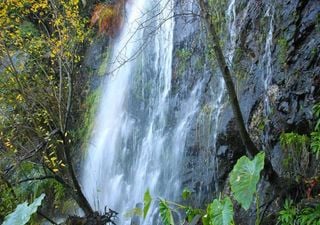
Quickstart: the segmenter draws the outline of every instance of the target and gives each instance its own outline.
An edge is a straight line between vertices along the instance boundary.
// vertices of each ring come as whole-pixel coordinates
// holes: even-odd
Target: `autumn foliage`
[[[88,19],[81,15],[81,3],[77,0],[0,0],[0,225],[3,218],[16,207],[16,203],[24,201],[37,195],[38,191],[49,193],[49,191],[42,188],[50,183],[50,196],[54,196],[56,202],[47,206],[54,210],[63,205],[68,196],[73,196],[81,208],[86,208],[78,196],[79,191],[74,191],[77,187],[72,171],[72,164],[68,155],[71,150],[73,137],[71,133],[71,112],[75,112],[74,102],[78,101],[74,93],[75,85],[80,79],[80,70],[83,48],[90,40],[90,30],[87,26]],[[41,181],[31,181],[38,177],[42,177]],[[63,195],[58,196],[58,189]],[[54,179],[44,179],[49,176]],[[26,178],[30,181],[22,182]]]
[[[112,36],[112,37],[116,35],[120,28],[122,23],[123,17],[124,6],[126,1],[125,0],[121,0],[119,1],[118,1],[114,4],[110,4],[100,3],[95,6],[91,19],[91,26],[93,26],[97,24],[99,31],[99,33],[104,33],[107,35]]]

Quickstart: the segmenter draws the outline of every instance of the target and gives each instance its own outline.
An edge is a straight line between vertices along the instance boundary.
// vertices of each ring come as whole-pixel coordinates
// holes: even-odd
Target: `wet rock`
[[[237,10],[237,23],[239,30],[236,53],[233,68],[235,83],[243,116],[251,137],[260,149],[265,151],[276,171],[280,176],[284,175],[283,161],[283,153],[280,147],[279,140],[281,133],[294,131],[303,134],[309,133],[313,128],[312,106],[320,99],[320,58],[319,54],[320,38],[319,26],[317,16],[320,12],[320,6],[318,1],[309,0],[305,1],[295,0],[274,1],[236,0]],[[229,102],[226,94],[217,127],[213,124],[209,126],[211,131],[210,135],[199,132],[204,126],[199,125],[199,121],[193,121],[192,132],[188,135],[186,159],[186,166],[184,170],[185,185],[189,185],[191,189],[198,190],[201,197],[198,203],[208,202],[221,191],[228,192],[228,175],[237,159],[245,154],[245,149],[241,141]],[[217,76],[210,76],[217,71],[212,71],[206,59],[207,44],[205,40],[206,36],[199,35],[201,26],[198,21],[180,17],[176,22],[174,52],[176,56],[173,62],[174,77],[172,81],[173,88],[180,89],[185,86],[180,98],[191,90],[197,79],[204,79],[207,84],[201,102],[202,107],[208,104],[213,97],[212,91],[209,86],[216,82]],[[270,18],[265,15],[271,2],[275,9],[273,29],[274,28],[271,50],[271,67],[272,74],[270,85],[265,89],[264,78],[266,73],[264,57],[266,40],[269,29]],[[267,204],[278,194],[272,191],[273,186],[263,178],[260,184],[261,200],[260,205]],[[179,66],[183,65],[177,56],[180,49],[189,49],[191,56],[187,58],[185,70],[178,76]],[[241,224],[253,224],[254,210],[249,213],[238,214]],[[278,205],[272,201],[267,212],[271,215],[264,224],[270,224],[274,223],[273,213],[277,210]],[[266,110],[264,102],[267,97],[270,105],[270,112],[268,116],[264,115]],[[199,8],[191,3],[187,7],[194,7],[196,13]],[[209,184],[200,179],[210,180]],[[211,124],[216,122],[211,116]],[[176,13],[184,11],[180,9]],[[202,69],[196,69],[197,65]],[[189,23],[185,24],[188,19]],[[266,188],[262,188],[265,184]]]
[[[284,101],[280,103],[278,109],[279,111],[284,113],[287,114],[289,113],[289,103],[285,101]]]

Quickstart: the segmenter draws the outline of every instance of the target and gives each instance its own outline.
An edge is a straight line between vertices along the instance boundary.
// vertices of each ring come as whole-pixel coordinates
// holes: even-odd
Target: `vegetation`
[[[224,81],[225,81],[228,95],[230,100],[231,105],[236,121],[239,131],[241,139],[246,148],[247,154],[250,157],[252,157],[260,152],[252,141],[247,131],[243,118],[237,96],[229,67],[228,67],[224,57],[220,43],[220,39],[218,34],[216,31],[215,23],[212,20],[211,14],[209,12],[210,6],[204,0],[199,0],[199,3],[204,20],[207,26],[208,31],[210,35],[212,42],[214,53],[220,69],[222,73]]]
[[[31,215],[37,214],[55,225],[55,222],[42,213],[40,205],[44,205],[50,215],[60,214],[67,201],[80,207],[87,217],[94,217],[102,223],[113,222],[117,212],[110,210],[102,215],[94,211],[83,194],[75,172],[72,155],[75,142],[79,137],[86,139],[92,127],[90,123],[95,112],[95,105],[99,95],[97,91],[88,96],[84,104],[86,108],[90,108],[84,116],[85,120],[82,128],[75,130],[72,125],[75,119],[71,114],[76,111],[75,102],[84,96],[75,96],[75,85],[80,83],[80,70],[84,47],[90,42],[91,33],[89,27],[97,25],[100,33],[115,37],[121,26],[124,15],[125,0],[120,0],[113,4],[100,3],[95,6],[90,20],[82,15],[79,0],[0,0],[0,173],[0,222],[4,224],[38,224],[41,219]],[[261,171],[266,170],[268,175],[278,178],[270,162],[252,141],[247,131],[233,82],[233,75],[226,62],[222,50],[223,43],[220,38],[225,25],[223,11],[217,7],[225,8],[225,1],[210,0],[210,1],[199,0],[201,12],[208,29],[210,44],[225,81],[230,101],[242,141],[246,149],[247,154],[239,159],[229,175],[231,194],[221,196],[210,203],[205,210],[179,204],[160,198],[153,198],[149,191],[144,194],[144,209],[134,209],[129,214],[142,216],[146,218],[153,202],[159,204],[159,213],[165,225],[175,225],[174,211],[183,211],[186,216],[186,223],[191,224],[198,222],[207,225],[227,225],[234,224],[234,204],[240,205],[244,210],[254,209],[252,203],[256,204],[256,224],[261,222],[257,189]],[[283,133],[279,139],[285,158],[284,163],[288,170],[289,178],[294,176],[299,185],[303,182],[308,183],[307,199],[313,198],[313,189],[319,181],[318,176],[308,177],[306,170],[310,162],[310,154],[314,154],[317,161],[320,155],[320,103],[314,106],[315,128],[311,134]],[[320,204],[312,205],[303,205],[299,198],[295,203],[291,200],[287,200],[278,216],[278,224],[303,224],[318,225],[320,220]],[[181,64],[178,73],[182,74],[192,54],[185,48],[176,52]],[[278,43],[280,50],[280,61],[285,64],[288,48],[288,42],[279,38]],[[181,196],[186,201],[193,193],[185,188]],[[202,111],[208,115],[213,110],[206,104]]]
[[[74,85],[78,83],[83,48],[90,40],[89,20],[80,15],[79,0],[38,0],[0,1],[0,35],[0,168],[0,188],[5,191],[1,191],[0,212],[0,222],[20,202],[26,199],[33,201],[39,192],[45,192],[52,204],[47,207],[51,213],[61,206],[60,202],[73,198],[86,215],[94,214],[82,192],[76,177],[71,155],[73,138],[71,134],[72,128],[72,120],[71,113],[74,109],[73,104],[75,100],[74,91]],[[38,214],[47,217],[38,210]]]
[[[319,103],[314,106],[314,115],[316,119],[316,124],[314,130],[311,134],[311,149],[314,154],[315,154],[317,159],[319,159],[320,155],[320,105]]]
[[[301,184],[302,180],[307,186],[305,195],[306,199],[299,200],[295,202],[290,199],[286,199],[282,208],[278,214],[278,224],[281,225],[298,224],[305,225],[318,225],[320,220],[320,204],[317,200],[317,193],[313,190],[319,182],[318,171],[313,171],[312,175],[315,177],[311,177],[306,171],[309,166],[309,153],[313,153],[317,161],[319,158],[319,125],[320,111],[319,104],[314,105],[314,114],[316,121],[314,130],[311,134],[311,139],[306,135],[300,135],[294,132],[288,133],[283,133],[280,138],[280,142],[285,154],[284,161],[284,165],[290,173],[289,176],[294,176],[296,180],[298,177]],[[299,179],[303,177],[303,180]]]
[[[188,65],[188,61],[189,61],[192,55],[192,53],[186,49],[181,49],[176,52],[176,55],[178,59],[178,65],[177,72],[177,76],[181,76],[185,71]]]
[[[288,41],[284,38],[279,38],[278,40],[279,52],[278,56],[281,64],[284,65],[285,65],[287,58],[287,54],[289,46],[288,45]]]
[[[23,225],[29,222],[30,219],[32,214],[34,214],[37,210],[37,209],[41,204],[41,203],[45,196],[44,193],[37,198],[29,205],[25,202],[21,204],[18,205],[14,212],[10,214],[7,216],[6,217],[4,222],[3,225],[11,225],[16,224]]]
[[[117,33],[121,25],[123,16],[124,5],[126,1],[127,0],[119,0],[114,4],[112,4],[100,3],[95,6],[92,17],[91,18],[91,26],[97,24],[99,29],[99,33],[104,33],[110,36],[115,36]]]
[[[242,141],[247,150],[247,156],[252,157],[258,154],[258,150],[247,132],[241,111],[231,75],[231,72],[227,65],[222,51],[218,31],[217,33],[216,23],[211,19],[213,14],[210,14],[210,4],[203,0],[199,0],[200,9],[209,34],[209,38],[211,38],[216,60],[222,73],[225,83],[230,102],[240,135]],[[306,170],[309,162],[309,157],[307,147],[309,140],[308,136],[291,133],[289,134],[283,134],[281,138],[281,143],[283,147],[291,153],[296,153],[293,156],[297,161],[292,163],[299,166],[294,165],[293,169],[295,174]],[[286,190],[290,187],[284,187],[279,176],[274,170],[270,161],[266,158],[265,163],[265,170],[269,176],[271,182],[277,186],[285,188]],[[245,200],[251,199],[247,196],[241,195],[237,198],[235,193],[235,198],[239,201],[243,208],[247,209],[251,205],[246,204]],[[318,135],[314,132],[312,136],[312,140],[313,152],[319,152],[317,140]],[[238,184],[232,191],[240,190],[241,185]],[[286,43],[279,43],[283,49],[287,48]],[[257,224],[260,223],[259,213],[257,209]],[[232,172],[231,174],[230,180],[240,177],[234,176],[232,178]],[[241,196],[244,197],[243,202],[241,202]],[[316,130],[319,123],[317,120]],[[305,220],[304,223],[307,221],[314,221],[312,220]],[[247,191],[249,189],[241,189]],[[310,197],[310,189],[308,195]],[[317,113],[317,106],[316,111]]]
[[[317,205],[312,207],[306,206],[308,207],[302,207],[294,204],[292,200],[288,199],[287,199],[284,204],[283,208],[279,213],[278,219],[278,223],[276,224],[283,225],[290,225],[294,224],[309,225],[319,225],[320,223],[320,204]]]
[[[283,164],[285,169],[286,167],[288,174],[289,177],[295,177],[298,179],[299,176],[306,176],[306,169],[308,168],[309,162],[309,150],[310,142],[309,138],[305,135],[300,135],[296,133],[292,132],[290,133],[285,133],[281,134],[280,139],[280,143],[282,147],[283,150],[284,148],[284,157]]]
[[[80,70],[84,47],[90,43],[91,32],[89,18],[84,16],[79,0],[30,0],[14,1],[2,0],[0,4],[0,146],[0,223],[22,201],[28,200],[32,202],[39,193],[46,193],[51,204],[45,203],[47,213],[51,215],[63,212],[66,205],[82,208],[86,216],[93,216],[93,210],[84,196],[76,176],[72,157],[74,145],[74,141],[87,136],[87,132],[90,128],[90,123],[86,122],[84,128],[75,130],[73,123],[80,103],[84,96],[79,96],[78,85],[82,85],[85,81]],[[100,4],[96,6],[91,19],[91,25],[98,23],[100,32],[110,35],[115,35],[121,24],[122,13],[125,1],[117,1],[117,4],[107,6]],[[98,91],[88,97],[84,107],[90,107],[90,111],[85,116],[92,119],[95,110],[92,106],[97,99]],[[104,222],[108,222],[116,214],[110,211],[103,218]],[[37,214],[54,223],[38,209]]]
[[[176,210],[181,210],[185,213],[187,224],[196,224],[201,219],[203,225],[230,225],[234,224],[234,211],[231,196],[221,197],[218,199],[214,199],[212,203],[208,205],[206,211],[199,209],[192,208],[191,206],[185,206],[160,198],[153,199],[150,194],[149,190],[146,190],[144,197],[144,201],[143,216],[146,217],[150,207],[151,202],[154,201],[159,204],[159,211],[164,225],[174,225],[175,223],[173,213],[178,211]],[[230,183],[232,194],[237,203],[241,204],[243,209],[248,210],[253,202],[253,197],[257,195],[257,184],[260,178],[260,174],[264,166],[265,153],[260,153],[251,160],[245,156],[242,157],[238,160],[230,174]],[[185,189],[182,194],[183,199],[189,198],[192,193],[189,190]],[[257,216],[257,223],[259,223],[259,216]]]

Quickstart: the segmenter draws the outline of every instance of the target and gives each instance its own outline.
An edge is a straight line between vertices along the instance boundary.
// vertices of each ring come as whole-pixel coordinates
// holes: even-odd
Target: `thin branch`
[[[31,181],[41,181],[49,179],[56,179],[56,176],[43,176],[41,177],[36,177],[28,178],[18,181],[17,184],[20,184]]]
[[[58,129],[56,129],[52,131],[45,139],[42,143],[38,144],[36,148],[29,152],[29,155],[24,157],[18,160],[21,161],[27,160],[31,158],[42,149],[46,146],[50,139],[52,137],[57,134],[60,130]]]
[[[57,223],[44,214],[39,210],[38,209],[37,214],[41,216],[51,223],[55,225],[58,225],[58,223]]]

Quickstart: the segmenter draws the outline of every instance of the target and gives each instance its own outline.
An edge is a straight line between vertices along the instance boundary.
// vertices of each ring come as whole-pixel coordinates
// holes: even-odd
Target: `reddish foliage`
[[[115,36],[119,30],[121,26],[123,17],[124,6],[126,1],[125,0],[122,0],[118,1],[114,4],[106,4],[100,3],[95,6],[91,19],[91,27],[98,23],[99,33],[104,33],[110,36]]]
[[[313,198],[312,197],[312,193],[313,189],[317,186],[318,182],[316,178],[313,178],[309,180],[305,180],[305,184],[306,183],[308,187],[306,192],[308,200],[309,199]]]

